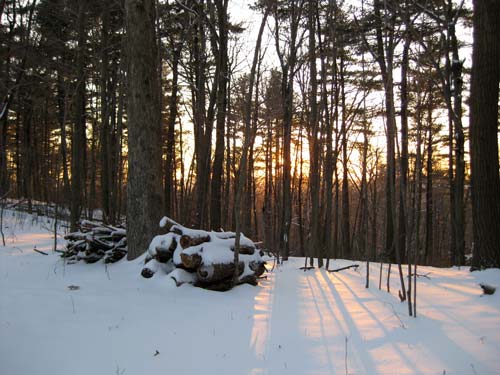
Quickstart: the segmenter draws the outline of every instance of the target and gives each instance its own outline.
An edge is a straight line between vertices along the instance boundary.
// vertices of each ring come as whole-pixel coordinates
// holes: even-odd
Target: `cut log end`
[[[202,262],[202,258],[201,255],[194,253],[196,254],[189,254],[181,253],[181,260],[184,267],[188,269],[196,269],[200,266]]]
[[[496,288],[490,285],[484,283],[480,283],[482,284],[479,284],[483,291],[483,294],[486,295],[492,295],[495,293],[496,289]]]
[[[143,278],[148,278],[148,279],[154,276],[154,271],[146,267],[147,268],[143,268],[141,272],[141,276],[145,277]]]

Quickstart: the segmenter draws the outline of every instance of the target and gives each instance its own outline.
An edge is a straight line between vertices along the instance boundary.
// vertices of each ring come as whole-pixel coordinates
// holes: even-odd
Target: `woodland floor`
[[[500,374],[500,290],[494,296],[482,296],[478,283],[484,281],[500,288],[500,273],[498,269],[471,273],[466,269],[421,267],[418,273],[429,274],[430,279],[419,278],[417,319],[408,316],[407,305],[399,302],[397,273],[393,272],[391,294],[378,290],[379,264],[372,264],[370,289],[364,287],[365,266],[330,274],[324,270],[298,271],[304,260],[293,259],[275,270],[257,287],[244,285],[224,293],[212,292],[185,285],[178,288],[168,276],[156,276],[148,280],[140,276],[141,260],[130,262],[124,261],[105,267],[103,263],[66,265],[51,250],[52,242],[48,219],[35,220],[28,215],[7,213],[5,219],[7,247],[0,246],[0,374],[10,375],[191,374],[433,374]],[[333,268],[349,265],[351,261],[335,260]],[[32,251],[35,247],[50,253],[46,256]]]

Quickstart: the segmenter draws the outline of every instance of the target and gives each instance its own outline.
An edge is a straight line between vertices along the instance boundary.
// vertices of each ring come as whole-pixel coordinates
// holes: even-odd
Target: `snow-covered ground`
[[[364,289],[365,266],[330,274],[323,270],[299,271],[303,260],[295,259],[276,269],[257,287],[244,285],[224,293],[212,292],[185,285],[178,288],[168,276],[156,276],[148,280],[140,277],[141,261],[123,261],[106,267],[101,263],[92,265],[78,264],[65,266],[56,253],[51,253],[53,242],[47,218],[35,222],[28,216],[8,213],[5,219],[7,247],[0,247],[0,375],[175,374],[396,374],[500,374],[500,290],[494,296],[482,296],[478,283],[485,281],[500,288],[500,270],[470,273],[466,270],[421,267],[419,273],[429,273],[430,279],[420,278],[418,286],[418,319],[408,317],[406,304],[399,303],[396,273],[392,278],[392,294],[378,290],[378,264],[371,268],[371,288]],[[33,251],[34,246],[51,254],[47,257]],[[334,261],[334,267],[349,265],[351,261]]]

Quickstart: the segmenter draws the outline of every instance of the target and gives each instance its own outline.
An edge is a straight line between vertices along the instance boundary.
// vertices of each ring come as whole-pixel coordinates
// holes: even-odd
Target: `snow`
[[[170,275],[158,275],[148,280],[140,277],[144,256],[132,262],[123,261],[106,266],[102,263],[65,265],[58,255],[51,252],[53,241],[50,221],[6,213],[6,246],[0,249],[0,374],[12,375],[165,374],[380,374],[500,374],[500,292],[490,296],[481,296],[480,282],[500,287],[500,269],[470,273],[467,269],[420,267],[419,274],[429,273],[430,279],[418,278],[418,315],[417,319],[407,316],[407,305],[399,302],[397,276],[393,272],[391,294],[378,290],[378,264],[372,264],[370,289],[364,289],[365,264],[361,262],[358,271],[352,269],[330,274],[324,270],[299,271],[303,259],[293,259],[276,269],[257,287],[243,285],[223,293],[209,291],[187,285],[176,287]],[[335,260],[334,267],[348,266],[352,261]],[[35,247],[51,254],[45,256],[32,251]],[[181,270],[174,270],[178,277],[186,276]]]
[[[159,223],[159,227],[162,228],[166,226],[168,222],[168,218],[164,216],[164,218],[163,216]]]
[[[191,283],[191,284],[196,282],[196,275],[193,273],[188,272],[183,269],[177,268],[170,272],[168,276],[174,280],[177,284]]]
[[[148,248],[148,253],[152,256],[156,255],[157,250],[155,249],[159,248],[168,249],[171,245],[173,238],[180,237],[173,233],[169,232],[169,233],[162,235],[158,235],[153,238]]]

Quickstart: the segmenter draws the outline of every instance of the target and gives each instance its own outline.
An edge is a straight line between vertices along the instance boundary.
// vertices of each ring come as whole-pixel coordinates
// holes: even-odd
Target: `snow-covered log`
[[[218,232],[187,228],[168,218],[163,218],[159,227],[165,227],[170,224],[169,233],[154,237],[149,247],[148,253],[142,275],[147,278],[151,277],[161,269],[158,265],[160,252],[164,252],[164,261],[176,268],[170,274],[171,278],[175,281],[177,286],[187,283],[207,289],[222,291],[230,289],[236,285],[244,283],[256,285],[259,277],[266,271],[265,262],[262,258],[263,253],[257,250],[255,243],[241,234],[239,253],[240,254],[238,267],[239,281],[233,281],[235,269],[234,261],[235,241],[235,232]]]
[[[198,268],[196,273],[199,281],[206,283],[212,283],[219,282],[226,279],[233,277],[235,269],[234,263],[214,263],[206,265],[202,265]],[[244,262],[239,262],[238,272],[240,276],[243,273],[245,265]]]
[[[240,245],[239,252],[239,254],[249,255],[253,255],[255,251],[255,247],[254,246],[244,245]],[[231,246],[230,248],[234,253],[235,246]]]

